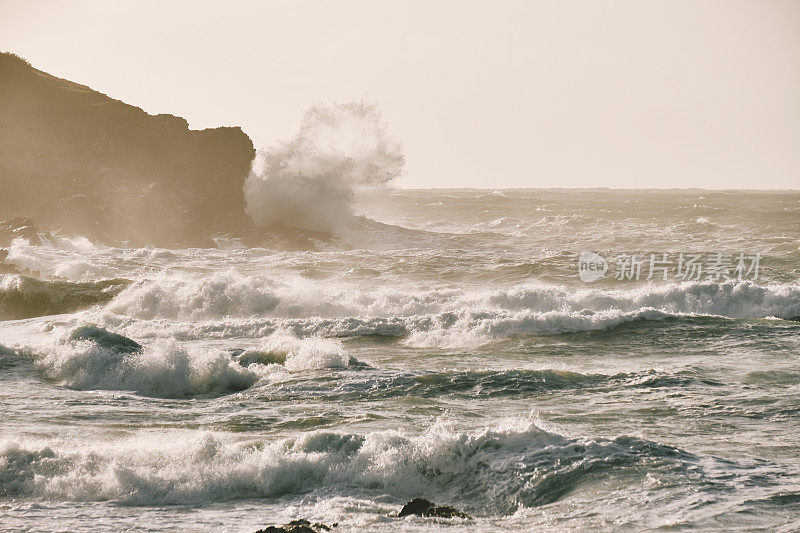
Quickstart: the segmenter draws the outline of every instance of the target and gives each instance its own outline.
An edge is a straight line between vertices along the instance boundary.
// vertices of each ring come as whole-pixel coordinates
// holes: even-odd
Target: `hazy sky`
[[[0,50],[16,51],[39,69],[86,85],[154,113],[166,112],[186,117],[193,128],[240,124],[259,147],[291,135],[308,104],[363,99],[377,101],[392,132],[404,144],[408,170],[399,185],[411,187],[560,187],[565,186],[759,188],[800,188],[800,0],[540,1],[303,1],[242,2],[96,1],[45,2],[0,0]]]

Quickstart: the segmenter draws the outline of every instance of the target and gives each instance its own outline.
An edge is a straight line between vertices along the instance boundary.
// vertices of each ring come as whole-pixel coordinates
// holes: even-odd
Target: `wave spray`
[[[324,106],[313,106],[306,113],[294,138],[258,153],[244,188],[247,213],[256,224],[265,227],[281,226],[337,234],[347,229],[353,218],[352,206],[355,188],[384,186],[400,175],[405,161],[400,145],[390,137],[376,105],[362,101]]]

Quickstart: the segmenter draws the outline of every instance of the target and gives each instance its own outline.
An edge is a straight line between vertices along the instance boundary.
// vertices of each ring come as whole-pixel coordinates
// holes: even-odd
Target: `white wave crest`
[[[151,319],[159,317],[182,319],[252,315],[263,315],[274,309],[280,301],[275,292],[275,287],[268,279],[261,277],[245,277],[230,273],[221,273],[204,277],[191,277],[176,275],[158,276],[154,279],[139,281],[126,288],[106,307],[111,312],[129,315],[144,319]]]
[[[751,281],[717,283],[706,281],[648,286],[625,290],[605,290],[595,289],[569,290],[563,287],[550,285],[530,285],[492,294],[488,301],[506,310],[519,310],[526,309],[544,312],[558,310],[580,311],[585,310],[597,312],[612,310],[631,312],[647,309],[656,309],[668,314],[688,314],[711,315],[746,319],[772,317],[789,318],[800,316],[800,286],[793,284],[772,284],[760,285]]]
[[[627,322],[685,316],[713,316],[733,319],[794,318],[800,316],[800,288],[795,284],[757,284],[750,281],[717,283],[699,282],[648,286],[625,290],[579,289],[539,283],[528,284],[501,291],[474,291],[451,289],[414,290],[401,287],[384,287],[368,290],[353,290],[351,286],[308,282],[272,282],[263,278],[232,276],[141,282],[124,289],[105,309],[122,316],[102,318],[110,325],[129,328],[132,334],[146,337],[159,335],[165,327],[180,338],[225,337],[263,337],[282,330],[291,332],[295,337],[324,337],[383,336],[406,337],[406,342],[416,346],[443,347],[473,346],[515,335],[545,335],[612,328]],[[125,320],[125,316],[148,320],[163,319],[205,319],[209,322],[166,323],[162,320],[149,324],[136,320]]]
[[[340,340],[331,338],[313,337],[299,338],[284,332],[278,332],[266,338],[257,349],[245,351],[238,359],[241,365],[262,364],[282,364],[286,370],[293,371],[311,370],[327,368],[345,368],[358,362],[346,353]]]
[[[643,459],[658,460],[677,453],[672,449],[632,438],[585,440],[571,439],[541,429],[528,422],[503,423],[493,429],[464,433],[439,422],[415,437],[393,430],[360,435],[313,431],[294,439],[283,439],[266,443],[237,439],[231,435],[205,433],[155,434],[116,440],[69,441],[4,439],[0,442],[0,483],[6,495],[85,501],[109,500],[138,505],[193,504],[220,501],[274,497],[312,492],[351,494],[369,497],[388,494],[400,501],[423,494],[487,512],[512,513],[521,505],[532,506],[556,500],[567,490],[602,472],[623,469]],[[680,458],[670,460],[668,468],[681,472]]]
[[[69,237],[52,236],[48,238],[41,237],[42,243],[38,245],[33,244],[25,238],[17,238],[12,241],[5,262],[41,275],[49,277],[60,277],[73,280],[107,277],[106,271],[102,265],[91,260],[107,248],[94,244],[83,236]]]
[[[200,395],[217,395],[243,390],[257,382],[260,376],[253,370],[236,365],[227,352],[195,348],[185,348],[171,341],[158,341],[152,345],[136,348],[137,343],[97,328],[98,333],[94,338],[74,337],[79,328],[68,334],[60,334],[58,340],[49,345],[33,347],[26,350],[33,354],[36,366],[49,377],[68,387],[81,390],[110,390],[131,391],[145,396],[176,398]]]

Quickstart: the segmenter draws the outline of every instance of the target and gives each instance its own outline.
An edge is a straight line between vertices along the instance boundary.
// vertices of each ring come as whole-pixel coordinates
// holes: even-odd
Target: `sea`
[[[0,531],[250,531],[300,518],[337,527],[333,531],[800,531],[800,191],[614,190],[604,189],[414,190],[380,187],[356,192],[347,224],[303,250],[251,248],[232,236],[218,236],[215,248],[166,249],[103,245],[77,235],[55,234],[33,242],[19,237],[7,248],[0,293]],[[416,497],[457,508],[470,518],[396,517],[403,504]]]

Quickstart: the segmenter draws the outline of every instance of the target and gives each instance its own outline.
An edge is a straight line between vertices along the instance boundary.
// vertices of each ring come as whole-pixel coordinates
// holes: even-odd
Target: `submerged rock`
[[[130,354],[141,352],[142,346],[134,340],[118,334],[110,332],[102,328],[92,325],[85,325],[74,330],[70,335],[69,340],[74,341],[89,340],[102,347],[119,353]]]
[[[405,504],[397,516],[402,517],[410,515],[414,515],[426,517],[455,518],[471,518],[470,516],[450,506],[439,506],[428,500],[421,498],[415,498]]]
[[[312,524],[308,520],[302,519],[294,520],[281,527],[277,526],[269,526],[254,533],[318,533],[324,531],[330,531],[332,528],[337,526],[337,523],[330,526],[319,523]]]

